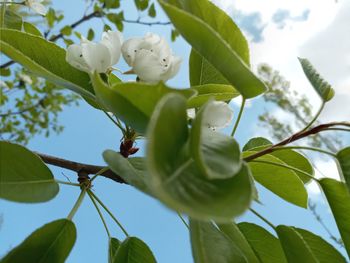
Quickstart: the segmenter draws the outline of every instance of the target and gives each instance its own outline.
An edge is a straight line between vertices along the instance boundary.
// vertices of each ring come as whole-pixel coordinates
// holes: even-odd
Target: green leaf
[[[33,24],[26,22],[24,22],[23,25],[23,27],[26,33],[27,33],[41,37],[42,37],[42,35],[39,29],[34,26]]]
[[[193,258],[196,263],[238,263],[244,262],[248,263],[247,259],[240,249],[236,245],[230,238],[219,230],[213,223],[190,220],[190,233],[192,250]]]
[[[195,108],[203,106],[206,103],[211,99],[214,99],[218,101],[228,101],[240,95],[239,92],[230,85],[214,84],[207,84],[198,86],[193,86],[190,88],[197,91],[197,95],[190,98],[187,103],[187,107],[190,108]]]
[[[236,224],[232,222],[233,223],[223,224],[218,224],[218,227],[221,231],[223,233],[236,245],[249,263],[254,263],[254,262],[258,263],[260,262],[252,248]]]
[[[308,196],[304,185],[301,179],[297,176],[295,172],[289,169],[282,167],[264,163],[254,162],[252,161],[248,163],[255,180],[268,189],[280,197],[287,201],[303,208],[307,208],[307,200]],[[268,154],[255,159],[258,161],[260,160],[280,164],[286,164],[281,160],[274,156]],[[250,151],[243,152],[243,156],[248,156],[254,153],[256,153]]]
[[[342,177],[345,181],[350,192],[350,147],[346,147],[338,152],[337,155],[337,159],[339,163],[340,168],[339,171]]]
[[[192,156],[203,174],[209,179],[225,179],[235,176],[240,170],[242,165],[240,148],[234,138],[212,130],[206,126],[205,118],[210,108],[209,104],[213,102],[208,102],[196,115],[196,117],[192,124],[190,144]]]
[[[186,40],[191,44],[193,48],[218,70],[245,98],[251,98],[262,94],[266,89],[265,84],[256,76],[251,72],[247,63],[247,58],[242,55],[247,52],[242,43],[246,43],[244,38],[240,35],[240,31],[233,26],[234,24],[227,15],[213,4],[208,1],[199,1],[193,0],[187,4],[199,9],[195,13],[197,16],[201,11],[204,15],[202,17],[196,16],[164,1],[160,1],[160,3],[174,25]],[[216,27],[212,26],[217,23]],[[235,42],[235,46],[231,43]]]
[[[123,241],[120,245],[119,249],[118,249],[113,262],[118,263],[156,263],[156,260],[152,252],[146,244],[141,240],[135,237],[129,237]]]
[[[95,35],[94,30],[90,28],[88,31],[87,39],[91,41],[92,40],[93,40]]]
[[[286,263],[287,261],[284,254],[280,241],[273,235],[265,229],[258,225],[251,223],[244,222],[238,224],[239,229],[243,234],[255,252],[259,259],[263,263]]]
[[[188,98],[195,94],[195,90],[185,89],[182,90],[169,88],[162,83],[151,85],[145,83],[129,82],[116,84],[110,87],[105,83],[103,81],[98,74],[94,74],[91,78],[97,96],[101,103],[107,110],[112,112],[124,122],[140,133],[144,133],[152,113],[157,103],[165,94],[174,93],[182,94]]]
[[[148,10],[148,15],[153,18],[156,16],[156,11],[154,3],[152,3]]]
[[[13,29],[17,30],[21,30],[22,28],[22,17],[17,14],[14,12],[8,9],[7,9],[5,5],[1,4],[0,11],[0,27],[3,28]]]
[[[11,74],[11,70],[8,68],[0,68],[0,76],[10,76]]]
[[[187,123],[186,106],[186,102],[185,98],[177,94],[169,94],[160,100],[152,116],[148,130],[147,161],[148,169],[150,177],[150,186],[154,194],[164,203],[177,211],[186,213],[194,218],[205,219],[214,219],[218,221],[227,221],[245,211],[249,206],[252,199],[253,188],[253,184],[249,169],[244,165],[239,173],[235,176],[231,178],[223,180],[209,180],[201,173],[194,160],[190,158],[187,142],[189,137]]]
[[[125,180],[129,184],[142,191],[148,194],[152,194],[147,184],[147,177],[148,179],[146,164],[145,159],[140,157],[128,158],[123,157],[121,154],[112,150],[106,150],[103,154],[103,158],[111,170]]]
[[[67,25],[63,27],[60,31],[63,35],[68,36],[72,34],[72,27],[68,25]]]
[[[119,248],[121,244],[121,243],[118,239],[114,238],[110,238],[109,241],[108,258],[108,263],[118,263],[113,259],[115,259],[117,251]]]
[[[318,260],[312,252],[310,247],[306,243],[302,236],[292,227],[280,225],[275,228],[281,243],[286,257],[289,262],[299,262],[318,263]]]
[[[0,141],[0,197],[11,201],[32,203],[43,202],[50,200],[56,196],[59,190],[59,186],[55,181],[51,172],[49,169],[38,156],[33,153],[22,146],[8,142]]]
[[[276,157],[288,165],[303,171],[310,175],[314,175],[314,171],[313,167],[307,158],[303,155],[297,152],[290,149],[280,149],[269,154]],[[243,147],[243,151],[251,150],[254,151],[261,151],[267,148],[273,144],[267,139],[260,137],[256,137],[258,138],[253,138],[247,142],[247,144]],[[310,182],[311,178],[300,172],[294,171],[304,183]]]
[[[347,252],[350,258],[350,223],[349,225],[350,219],[350,193],[345,183],[340,182],[336,180],[328,178],[322,178],[319,182],[331,208],[334,217]]]
[[[57,263],[63,263],[72,249],[76,239],[76,229],[74,224],[72,221],[65,219],[60,219],[47,224],[35,231],[18,246],[9,252],[1,261],[1,263],[13,263],[17,262],[36,263],[44,262]]]
[[[88,75],[74,68],[67,63],[65,59],[66,54],[65,50],[53,43],[47,41],[41,37],[19,31],[7,29],[0,29],[1,38],[0,41],[0,51],[25,67],[32,72],[60,86],[63,86],[76,92],[88,99],[93,100],[95,99]]]
[[[309,231],[302,229],[298,228],[294,228],[294,230],[298,232],[306,243],[314,255],[317,259],[319,263],[346,263],[346,261],[344,257],[331,245],[322,238],[320,236],[316,235]]]
[[[299,58],[299,61],[306,76],[313,87],[318,94],[324,102],[326,102],[330,100],[334,97],[334,91],[330,84],[323,79],[312,65],[308,60],[303,58]]]

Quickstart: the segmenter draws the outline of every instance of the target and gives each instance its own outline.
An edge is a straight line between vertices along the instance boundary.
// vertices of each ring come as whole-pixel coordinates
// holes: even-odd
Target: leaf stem
[[[304,146],[285,146],[281,147],[276,147],[272,150],[275,151],[287,149],[300,149],[314,151],[326,154],[331,156],[335,158],[336,158],[336,154],[333,153],[329,151],[324,150],[319,148]]]
[[[105,220],[96,202],[91,194],[91,191],[88,190],[87,192],[89,197],[91,200],[97,211],[106,231],[109,238],[111,238],[110,232],[108,228]]]
[[[176,212],[177,214],[183,223],[187,228],[189,231],[189,226],[185,220],[182,216],[177,210]]]
[[[94,175],[90,180],[90,182],[91,182],[96,179],[96,177],[109,170],[109,167],[105,167],[103,168]]]
[[[275,230],[276,230],[276,227],[268,220],[256,211],[254,209],[250,208],[250,211],[258,217],[272,228]]]
[[[103,111],[110,120],[122,131],[123,135],[124,135],[126,131],[122,126],[120,123],[119,118],[118,121],[114,120],[106,111]]]
[[[302,131],[305,131],[312,126],[312,125],[317,119],[321,113],[324,108],[325,104],[325,102],[323,101],[319,109],[314,117],[309,123]]]
[[[128,233],[122,225],[110,211],[103,203],[94,193],[89,190],[88,191],[92,196],[104,209],[111,217],[120,228],[127,237],[129,237],[129,234]]]
[[[342,128],[329,128],[325,130],[328,131],[343,131],[350,132],[350,129]]]
[[[233,137],[237,129],[242,116],[245,105],[246,99],[242,97],[242,101],[238,116],[232,131],[231,134],[232,138]]]
[[[261,163],[268,164],[285,168],[291,170],[295,171],[296,172],[301,173],[305,175],[311,179],[316,181],[318,182],[320,181],[308,173],[299,169],[285,164],[272,162],[263,160],[252,160],[251,162]]]
[[[24,0],[23,2],[14,2],[0,1],[0,4],[14,4],[21,5],[25,5],[25,4]]]
[[[67,219],[72,220],[75,214],[79,208],[80,206],[81,205],[86,193],[86,189],[82,189],[80,194],[77,200],[72,209],[67,217]]]
[[[80,186],[80,184],[79,183],[75,183],[67,182],[55,179],[55,183],[56,182],[60,184],[68,185],[75,186]]]

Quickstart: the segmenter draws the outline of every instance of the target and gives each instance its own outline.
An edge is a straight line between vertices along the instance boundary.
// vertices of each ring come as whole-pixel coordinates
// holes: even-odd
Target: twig
[[[169,22],[163,22],[159,21],[155,22],[148,22],[140,21],[139,19],[135,20],[123,19],[122,21],[126,23],[131,23],[145,25],[149,26],[158,25],[169,25],[171,24],[170,20]]]

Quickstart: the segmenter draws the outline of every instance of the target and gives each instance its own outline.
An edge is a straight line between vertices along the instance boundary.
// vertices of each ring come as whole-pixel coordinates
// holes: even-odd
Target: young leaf
[[[344,245],[349,257],[350,257],[350,223],[349,225],[350,219],[350,194],[349,190],[345,184],[336,180],[328,178],[324,178],[320,180],[320,185],[326,197],[331,209],[337,225],[341,236],[344,243]]]
[[[12,263],[16,262],[37,263],[41,262],[60,263],[64,263],[74,245],[76,238],[76,229],[74,224],[72,221],[65,219],[60,219],[47,224],[35,231],[20,244],[8,253],[1,261],[1,263]]]
[[[39,29],[34,26],[33,24],[26,22],[24,22],[23,25],[23,27],[26,33],[32,34],[37,36],[42,37],[42,35]]]
[[[203,219],[214,219],[218,221],[227,221],[240,214],[248,208],[252,199],[253,185],[249,169],[244,165],[239,173],[231,178],[223,180],[209,180],[201,173],[194,160],[190,158],[189,153],[187,149],[188,133],[186,109],[186,101],[184,97],[176,94],[169,94],[159,101],[150,121],[148,132],[147,159],[148,170],[150,177],[150,185],[154,194],[164,203],[177,211],[186,213],[194,218]]]
[[[265,84],[256,76],[251,72],[247,63],[238,50],[241,45],[237,43],[236,48],[229,44],[221,31],[223,30],[232,31],[233,27],[222,24],[227,22],[227,15],[214,5],[207,1],[200,1],[200,4],[194,0],[189,2],[209,15],[204,19],[185,11],[178,6],[161,1],[160,3],[174,25],[186,40],[191,44],[194,49],[211,63],[245,98],[251,98],[262,94],[266,89]],[[218,28],[213,28],[209,22],[209,17],[216,18],[220,21]],[[219,27],[224,29],[219,31]]]
[[[156,263],[156,260],[152,252],[146,244],[141,240],[135,237],[129,237],[123,241],[120,245],[112,262],[115,263]]]
[[[213,102],[208,102],[197,114],[195,119],[192,124],[190,144],[192,155],[198,166],[204,175],[209,179],[224,179],[232,177],[240,171],[242,163],[241,158],[241,154],[238,143],[232,137],[216,132],[205,126],[205,118],[208,113],[209,104]]]
[[[265,229],[258,225],[251,223],[244,222],[238,224],[239,229],[243,234],[255,252],[259,259],[263,263],[287,263],[280,241],[273,235]]]
[[[114,238],[110,238],[109,242],[108,255],[108,263],[117,263],[114,259],[116,256],[117,251],[119,248],[121,244],[121,243],[118,239]]]
[[[330,84],[323,79],[312,65],[308,60],[303,58],[299,58],[299,62],[300,62],[304,72],[309,81],[315,90],[324,102],[326,102],[332,99],[334,95],[334,91]]]
[[[157,103],[165,94],[172,93],[181,94],[189,98],[195,95],[196,91],[189,89],[184,89],[182,90],[169,88],[162,83],[151,85],[144,83],[131,82],[125,83],[118,83],[110,87],[102,80],[100,76],[96,73],[91,78],[96,94],[102,105],[104,105],[106,109],[112,112],[121,119],[121,120],[129,125],[139,133],[145,133],[145,131],[152,113]]]
[[[218,101],[228,101],[240,95],[239,92],[230,85],[214,84],[207,84],[198,86],[193,86],[190,88],[197,91],[197,95],[190,98],[187,103],[187,107],[190,108],[197,108],[202,106],[206,103],[211,99],[214,99]]]
[[[253,261],[247,261],[246,257],[243,253],[231,239],[226,235],[219,230],[213,223],[190,220],[190,233],[192,250],[193,256],[195,263],[222,263],[255,262]]]
[[[299,153],[290,149],[285,149],[281,150],[275,151],[269,154],[275,156],[286,164],[293,167],[303,171],[311,175],[314,175],[314,171],[313,167],[306,157]],[[258,138],[253,138],[247,142],[247,144],[243,147],[243,151],[259,151],[263,150],[272,145],[270,141],[266,139],[261,137],[256,137]],[[304,183],[310,182],[311,178],[300,172],[295,172]]]
[[[307,200],[308,196],[304,185],[300,178],[297,176],[295,172],[286,168],[265,163],[253,162],[253,161],[248,163],[255,180],[274,193],[285,200],[298,206],[305,208],[307,207]],[[260,157],[255,160],[260,161],[258,160],[264,161],[271,162],[283,165],[286,164],[281,160],[274,156],[268,154]],[[245,157],[256,152],[247,151],[242,153]]]
[[[318,263],[318,260],[312,252],[310,247],[306,243],[300,234],[292,227],[281,225],[279,225],[276,229],[279,238],[283,248],[286,257],[289,262],[299,262]]]
[[[350,192],[350,147],[346,147],[338,152],[337,155],[337,159],[339,163],[340,168],[340,172],[346,183],[349,190]]]
[[[223,233],[236,245],[249,263],[259,263],[260,261],[255,254],[255,253],[250,245],[236,224],[232,222],[233,223],[222,224],[218,224],[218,227],[222,233]]]
[[[0,197],[11,201],[32,203],[43,202],[50,200],[56,196],[59,190],[59,186],[55,181],[51,172],[49,169],[38,156],[33,153],[22,146],[3,141],[0,141]]]
[[[0,29],[1,38],[0,41],[0,51],[12,59],[21,64],[30,71],[60,86],[62,86],[72,90],[83,96],[87,99],[94,100],[95,98],[88,74],[80,71],[74,68],[67,63],[65,59],[66,54],[65,50],[53,43],[46,40],[41,37],[19,31],[7,29]]]
[[[0,9],[0,27],[11,29],[20,30],[22,29],[22,17],[5,7],[7,7],[7,6],[3,4],[1,4]]]

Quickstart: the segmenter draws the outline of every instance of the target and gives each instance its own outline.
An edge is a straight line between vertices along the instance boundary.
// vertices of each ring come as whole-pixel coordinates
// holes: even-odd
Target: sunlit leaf
[[[120,245],[112,262],[115,263],[156,263],[156,260],[152,252],[146,244],[141,240],[135,237],[129,237],[123,241]]]
[[[350,147],[346,147],[338,152],[337,155],[337,159],[339,163],[340,168],[340,172],[342,176],[346,183],[349,190],[350,192]]]

